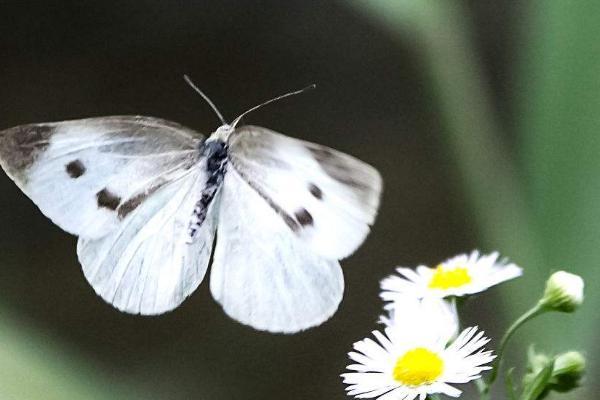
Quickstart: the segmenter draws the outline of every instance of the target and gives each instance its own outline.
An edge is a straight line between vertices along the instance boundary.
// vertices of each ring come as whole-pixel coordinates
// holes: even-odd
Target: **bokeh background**
[[[497,340],[509,322],[539,299],[548,272],[563,268],[583,275],[587,285],[586,305],[575,315],[545,315],[515,337],[511,354],[514,363],[523,364],[523,348],[532,341],[543,351],[583,350],[591,363],[586,386],[568,398],[594,398],[598,390],[599,315],[600,233],[600,1],[536,1],[380,0],[350,1],[77,1],[0,1],[0,128],[26,123],[118,114],[145,114],[174,120],[208,134],[219,125],[212,111],[181,79],[189,73],[229,119],[263,100],[314,82],[318,90],[266,107],[248,117],[246,121],[347,152],[375,165],[386,182],[380,214],[366,243],[344,263],[346,296],[334,318],[319,327],[293,336],[259,333],[228,319],[211,297],[206,282],[177,310],[153,319],[121,314],[97,297],[82,275],[75,254],[76,240],[52,225],[3,173],[0,178],[0,399],[342,399],[346,397],[339,376],[344,369],[351,344],[373,330],[382,305],[378,297],[378,282],[398,265],[434,264],[447,257],[473,249],[497,250],[525,268],[525,277],[489,291],[466,305],[466,322],[478,324]]]

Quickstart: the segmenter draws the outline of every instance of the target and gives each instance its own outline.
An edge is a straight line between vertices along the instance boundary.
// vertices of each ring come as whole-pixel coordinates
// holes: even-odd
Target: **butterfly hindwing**
[[[379,204],[382,182],[379,173],[371,166],[351,156],[323,146],[291,138],[261,127],[245,126],[236,130],[229,140],[229,155],[232,166],[255,191],[276,211],[298,238],[304,242],[317,253],[329,259],[340,259],[348,256],[364,241],[374,220]]]
[[[221,190],[218,233],[210,280],[210,288],[214,298],[222,305],[226,313],[236,320],[260,330],[291,333],[321,324],[335,312],[342,298],[344,287],[342,271],[337,261],[323,258],[296,237],[283,220],[269,205],[235,170],[230,168],[227,173]]]
[[[195,147],[202,136],[175,123],[155,118],[131,116],[115,116],[51,123],[23,125],[0,132],[0,164],[21,189],[29,196],[45,215],[67,232],[86,238],[99,238],[114,230],[127,215],[156,190],[168,182],[176,179],[196,163]]]
[[[205,219],[193,241],[188,241],[188,230],[190,219],[200,191],[206,182],[201,163],[176,182],[171,182],[158,189],[148,200],[132,211],[130,216],[114,231],[100,239],[78,239],[78,254],[84,274],[94,289],[103,299],[122,311],[143,314],[160,314],[176,307],[197,288],[203,279],[209,262],[215,230],[215,204],[211,202]]]

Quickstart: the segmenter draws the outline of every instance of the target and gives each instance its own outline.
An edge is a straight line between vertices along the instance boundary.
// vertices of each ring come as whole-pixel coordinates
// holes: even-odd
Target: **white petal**
[[[439,383],[439,387],[438,384],[439,389],[438,393],[442,393],[448,396],[453,397],[459,397],[462,393],[462,391],[447,384],[443,383]]]

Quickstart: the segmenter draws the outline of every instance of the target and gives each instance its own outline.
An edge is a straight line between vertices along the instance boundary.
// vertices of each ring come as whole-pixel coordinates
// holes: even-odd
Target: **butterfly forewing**
[[[197,161],[197,154],[194,150],[201,136],[177,124],[155,118],[131,116],[117,116],[20,126],[0,132],[0,164],[23,191],[29,196],[45,215],[67,232],[86,238],[99,238],[116,228],[125,217],[151,194],[166,183],[179,178]]]
[[[323,146],[291,138],[261,127],[245,126],[236,130],[230,139],[230,158],[232,166],[242,177],[280,216],[297,237],[308,245],[316,252],[324,257],[337,260],[350,255],[364,240],[377,213],[382,185],[380,174],[371,166],[348,155]]]

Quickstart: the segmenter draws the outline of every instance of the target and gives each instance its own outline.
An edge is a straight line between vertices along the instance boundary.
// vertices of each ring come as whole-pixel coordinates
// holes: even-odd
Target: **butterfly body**
[[[205,165],[207,178],[205,187],[203,188],[198,201],[194,209],[192,218],[189,229],[189,242],[195,239],[196,234],[202,225],[207,215],[208,209],[223,181],[227,165],[227,144],[222,138],[222,131],[229,132],[234,130],[227,125],[219,128],[210,138],[205,141],[201,142],[198,149],[201,156],[206,159]]]
[[[212,255],[210,291],[229,316],[256,329],[290,333],[321,324],[335,312],[343,295],[343,276],[338,260],[347,257],[364,241],[377,212],[382,183],[379,173],[369,165],[333,149],[291,138],[261,127],[222,125],[209,138],[173,122],[151,117],[115,116],[18,126],[0,132],[0,163],[5,171],[46,216],[65,231],[78,236],[77,254],[85,276],[98,295],[121,311],[152,316],[174,309],[199,286],[205,275]]]

